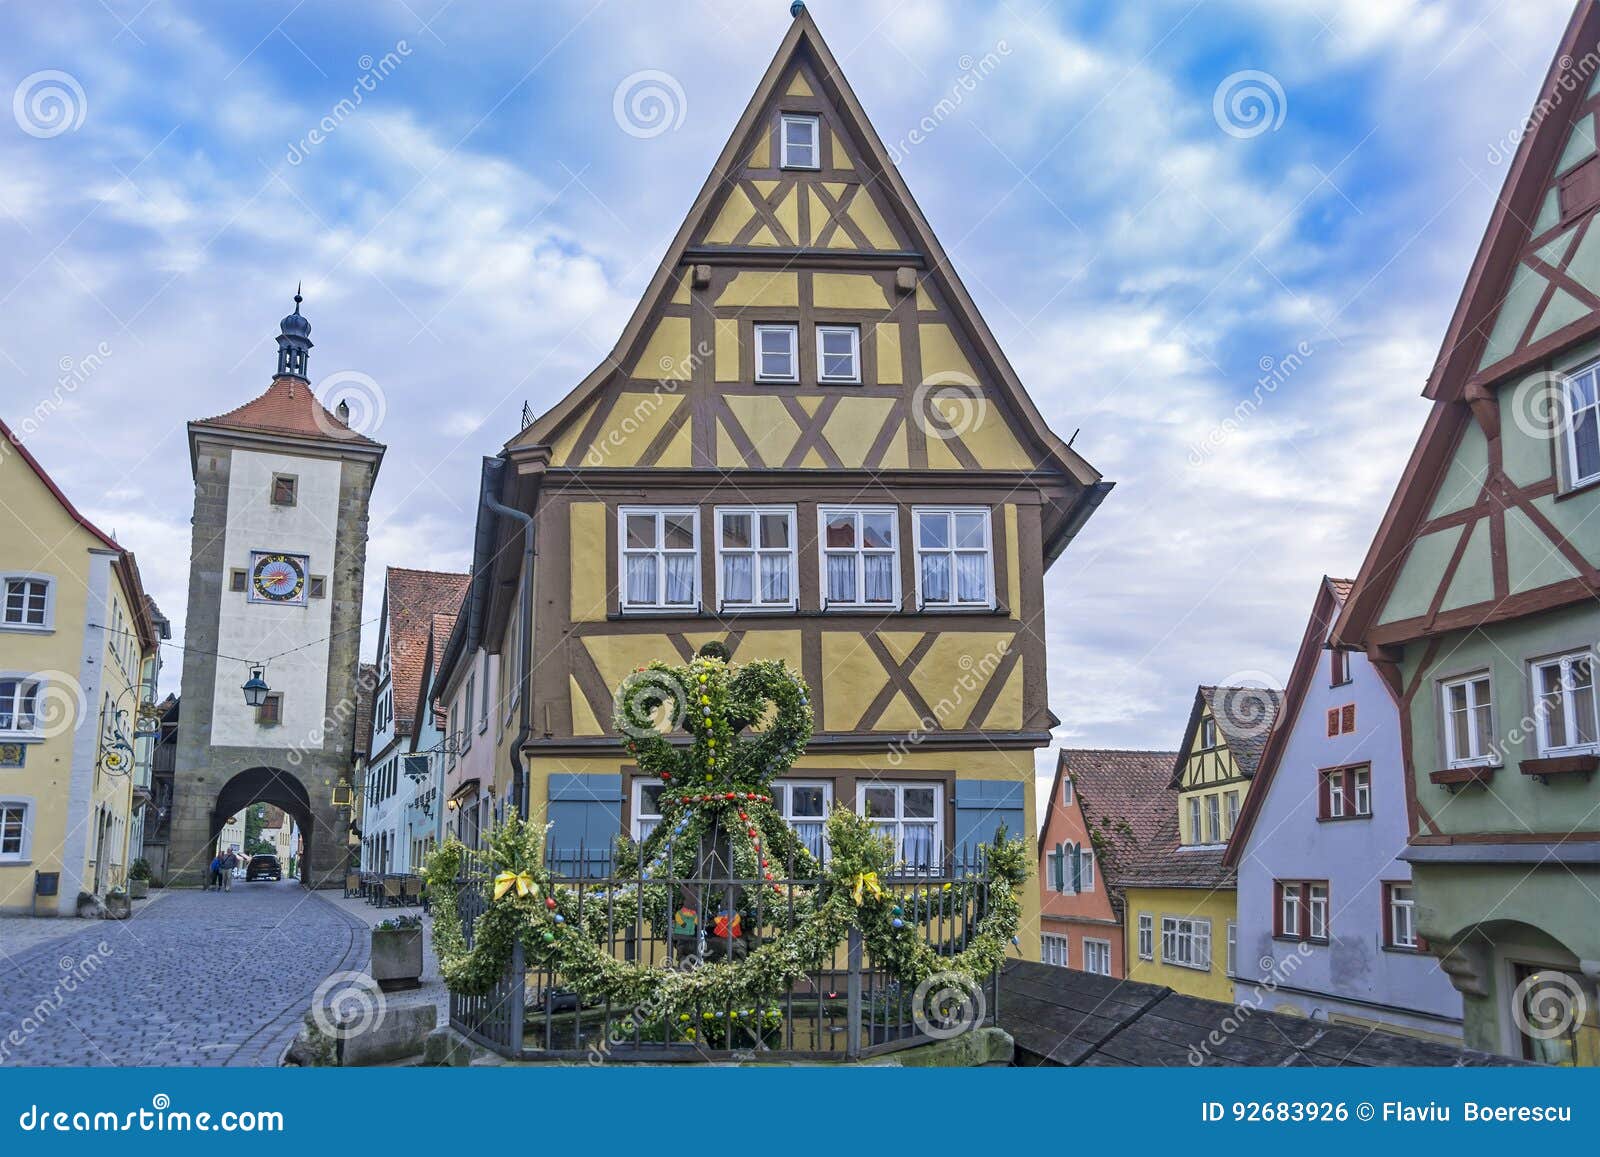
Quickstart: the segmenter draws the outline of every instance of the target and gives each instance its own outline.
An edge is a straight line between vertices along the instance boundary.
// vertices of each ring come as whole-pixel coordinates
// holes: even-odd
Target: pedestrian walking
[[[219,851],[213,858],[209,865],[205,890],[221,890],[222,855]]]
[[[231,848],[222,860],[222,886],[224,891],[231,892],[231,886],[234,872],[240,861],[236,853]]]

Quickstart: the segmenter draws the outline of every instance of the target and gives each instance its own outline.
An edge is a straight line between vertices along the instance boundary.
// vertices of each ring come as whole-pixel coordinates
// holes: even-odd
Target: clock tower
[[[187,425],[195,498],[169,871],[177,884],[201,882],[228,820],[256,802],[273,803],[294,817],[305,837],[299,877],[312,887],[342,885],[346,858],[345,818],[331,803],[334,787],[351,769],[369,498],[385,448],[349,425],[345,406],[332,413],[316,399],[307,376],[311,329],[297,291],[294,311],[279,324],[277,372],[266,392],[232,411]]]

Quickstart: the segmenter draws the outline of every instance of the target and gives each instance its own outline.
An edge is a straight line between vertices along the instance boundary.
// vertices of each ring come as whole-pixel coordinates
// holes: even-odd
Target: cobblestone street
[[[9,920],[0,925],[0,1065],[97,1065],[218,1066],[275,1064],[294,1034],[319,982],[333,972],[364,967],[367,955],[367,928],[335,905],[293,883],[235,882],[231,894],[173,889],[141,905],[130,920],[61,921],[65,934],[17,948],[3,940]]]

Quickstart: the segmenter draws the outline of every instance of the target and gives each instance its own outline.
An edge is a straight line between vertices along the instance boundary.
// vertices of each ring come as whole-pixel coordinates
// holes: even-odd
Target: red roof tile
[[[406,736],[412,733],[424,669],[427,664],[430,632],[436,614],[453,618],[460,608],[470,582],[470,575],[389,567],[386,578],[387,632],[396,734]],[[443,639],[436,646],[443,647]]]
[[[285,376],[275,378],[265,393],[235,409],[214,417],[195,421],[192,425],[215,428],[269,432],[359,445],[376,446],[380,444],[355,431],[318,402],[310,386],[300,379]]]

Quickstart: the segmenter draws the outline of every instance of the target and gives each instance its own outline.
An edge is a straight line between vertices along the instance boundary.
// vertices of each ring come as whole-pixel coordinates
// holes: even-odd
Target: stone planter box
[[[107,894],[104,901],[106,918],[115,919],[128,919],[131,915],[131,901],[128,893],[118,893],[114,892]]]
[[[374,929],[371,934],[370,974],[384,992],[419,987],[423,966],[423,932],[421,928],[407,929]]]
[[[128,883],[128,894],[131,899],[142,899],[147,898],[149,891],[149,880],[130,880]]]

